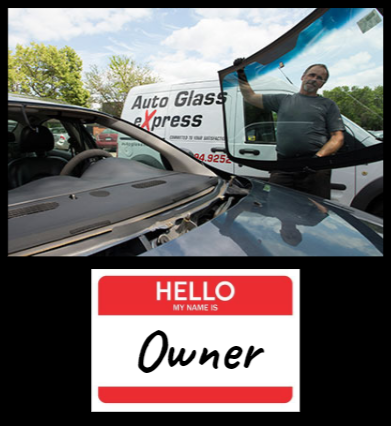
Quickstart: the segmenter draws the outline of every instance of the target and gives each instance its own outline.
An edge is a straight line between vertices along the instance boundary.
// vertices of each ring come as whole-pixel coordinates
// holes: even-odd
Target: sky
[[[124,55],[133,59],[140,65],[148,65],[154,74],[165,82],[175,82],[195,80],[216,79],[218,71],[231,65],[236,58],[249,56],[264,47],[291,28],[314,10],[313,8],[113,8],[9,8],[9,48],[13,51],[18,43],[27,46],[32,42],[42,43],[60,48],[68,46],[74,49],[83,60],[83,72],[89,71],[92,64],[104,68],[112,55]]]

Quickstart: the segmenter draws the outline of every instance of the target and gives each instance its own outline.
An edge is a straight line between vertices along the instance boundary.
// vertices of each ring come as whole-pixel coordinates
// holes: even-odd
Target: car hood
[[[205,224],[180,237],[142,255],[144,256],[381,256],[383,251],[382,220],[353,209],[316,197],[278,186],[251,179],[252,188],[249,194],[228,211]]]

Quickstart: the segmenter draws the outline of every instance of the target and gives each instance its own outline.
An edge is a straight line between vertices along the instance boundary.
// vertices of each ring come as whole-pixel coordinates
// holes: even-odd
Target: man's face
[[[303,83],[302,84],[302,90],[307,93],[311,95],[316,94],[319,89],[323,86],[327,77],[327,72],[324,67],[318,66],[314,66],[309,69],[306,74],[303,75],[301,79]]]

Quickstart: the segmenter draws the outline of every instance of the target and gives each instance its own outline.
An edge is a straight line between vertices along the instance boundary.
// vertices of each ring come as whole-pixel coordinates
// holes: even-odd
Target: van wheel
[[[383,218],[383,196],[377,198],[370,206],[368,210],[368,212],[376,216]]]

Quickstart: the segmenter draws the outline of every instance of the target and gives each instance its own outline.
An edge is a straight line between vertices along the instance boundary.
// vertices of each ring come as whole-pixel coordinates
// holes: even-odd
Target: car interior
[[[21,156],[12,160],[8,165],[8,181],[9,189],[16,188],[40,178],[50,176],[54,176],[59,175],[61,171],[67,163],[66,159],[59,156],[47,154],[54,149],[54,136],[48,128],[43,126],[37,126],[36,129],[27,126],[21,131],[18,147]],[[15,135],[9,131],[9,142],[15,143]]]
[[[20,110],[9,115],[9,162],[8,166],[9,184],[9,247],[12,252],[19,251],[35,245],[41,245],[133,218],[145,218],[187,203],[219,190],[223,181],[205,167],[199,168],[198,162],[174,148],[163,146],[165,151],[159,153],[161,161],[151,161],[144,155],[137,161],[125,158],[116,158],[115,154],[96,149],[89,124],[99,122],[99,116],[82,116],[76,112],[57,112],[25,114]],[[59,122],[68,135],[66,151],[56,148],[53,134],[49,127]],[[156,138],[144,132],[142,136],[156,142]],[[105,116],[100,125],[111,124]],[[124,131],[126,124],[122,125],[118,130]]]

